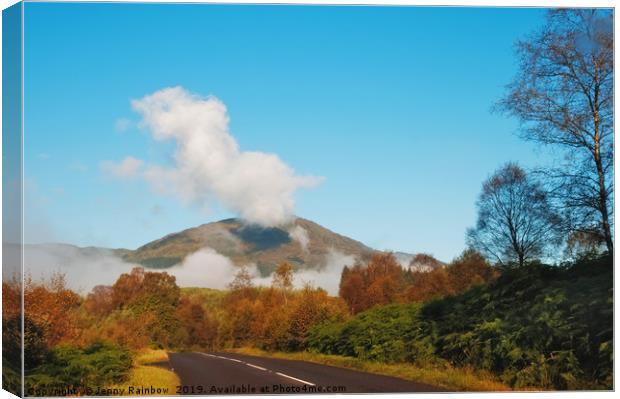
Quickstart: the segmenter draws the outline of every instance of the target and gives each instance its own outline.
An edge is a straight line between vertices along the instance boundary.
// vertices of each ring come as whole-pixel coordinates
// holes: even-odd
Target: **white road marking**
[[[244,362],[242,363],[250,367],[251,367],[264,371],[268,371],[268,369],[261,367],[250,363],[246,363]]]
[[[290,376],[279,372],[276,372],[274,373],[278,375],[287,378],[300,382],[307,385],[314,386],[315,386],[315,384],[307,381]]]
[[[310,386],[315,386],[315,384],[289,375],[283,373],[270,370],[266,368],[242,361],[237,359],[217,355],[205,354],[207,353],[197,352],[200,354],[210,357],[218,358],[244,364],[244,365],[258,369],[262,371],[273,373],[282,377],[294,380]]]

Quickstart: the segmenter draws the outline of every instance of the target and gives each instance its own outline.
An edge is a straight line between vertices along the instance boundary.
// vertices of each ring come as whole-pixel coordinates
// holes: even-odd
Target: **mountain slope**
[[[297,269],[309,268],[318,270],[325,265],[326,255],[334,251],[360,259],[365,258],[374,251],[360,242],[335,233],[311,221],[297,217],[290,225],[280,228],[264,228],[252,225],[247,225],[237,219],[228,219],[203,225],[172,234],[151,242],[133,251],[129,251],[122,256],[124,260],[141,264],[153,268],[166,268],[180,262],[188,255],[204,247],[209,247],[221,254],[228,257],[237,265],[255,263],[262,274],[267,275],[283,260],[287,260]]]

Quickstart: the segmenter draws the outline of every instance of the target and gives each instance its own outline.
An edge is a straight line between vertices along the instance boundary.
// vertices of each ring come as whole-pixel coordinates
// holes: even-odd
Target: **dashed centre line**
[[[243,363],[246,365],[250,367],[251,367],[264,371],[269,371],[268,369],[249,363]]]
[[[307,385],[314,386],[316,385],[312,383],[298,378],[287,375],[283,373],[277,372],[275,372],[275,374],[287,378],[300,382]]]
[[[196,352],[204,356],[222,359],[244,364],[245,365],[257,369],[278,375],[282,377],[297,381],[310,386],[315,386],[315,384],[286,374],[268,369],[260,366],[236,359],[217,355],[208,354],[200,352]]]

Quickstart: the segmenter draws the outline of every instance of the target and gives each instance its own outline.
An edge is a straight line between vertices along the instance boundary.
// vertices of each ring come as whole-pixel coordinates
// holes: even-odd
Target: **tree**
[[[613,250],[612,222],[613,200],[613,11],[588,9],[559,9],[550,12],[545,27],[525,41],[518,42],[517,47],[520,64],[518,74],[512,83],[508,85],[506,96],[496,105],[500,111],[518,118],[521,124],[520,134],[524,139],[567,149],[564,166],[543,171],[553,188],[551,193],[563,207],[569,231],[580,231],[600,238],[609,251]]]
[[[555,227],[559,221],[557,217],[551,210],[547,195],[541,184],[528,177],[523,169],[513,163],[508,163],[495,172],[490,178],[483,183],[483,189],[477,202],[478,212],[478,219],[476,227],[469,229],[467,233],[467,239],[469,246],[479,251],[486,256],[495,260],[502,264],[518,263],[520,267],[527,261],[542,256],[547,248],[557,241],[557,236]]]
[[[243,266],[235,275],[233,281],[229,283],[228,288],[232,291],[244,291],[252,289],[253,285],[252,276],[246,266]]]
[[[497,277],[497,270],[494,269],[481,254],[474,250],[470,249],[466,249],[462,254],[451,262],[446,269],[450,277],[451,284],[455,292],[464,292],[473,286],[486,283]]]
[[[373,254],[367,265],[357,264],[350,268],[345,268],[342,273],[339,290],[340,297],[344,299],[352,313],[357,313],[377,305],[382,305],[400,301],[402,296],[405,284],[405,273],[400,265],[391,253],[377,253]]]
[[[442,263],[432,256],[432,255],[424,253],[417,253],[411,260],[409,264],[409,269],[419,271],[429,271],[442,266]]]
[[[114,308],[114,291],[113,287],[109,286],[101,285],[96,285],[92,290],[87,296],[85,303],[84,302],[85,307],[90,313],[102,315],[110,313]]]
[[[41,330],[47,346],[52,347],[63,342],[69,341],[75,337],[78,332],[76,328],[75,321],[71,313],[79,307],[81,300],[79,295],[66,287],[65,275],[56,272],[47,280],[35,281],[29,276],[25,279],[24,290],[24,317],[28,318]]]
[[[412,277],[413,281],[407,288],[404,295],[407,301],[425,301],[452,295],[456,293],[452,286],[452,282],[449,275],[444,268],[438,268],[428,271],[414,272]]]
[[[345,266],[342,271],[339,289],[339,295],[347,304],[351,313],[355,314],[360,312],[366,308],[365,302],[365,290],[363,278],[362,276],[361,265],[357,265],[350,269]]]
[[[117,319],[110,326],[109,335],[119,337],[118,339],[129,345],[136,345],[144,340],[140,328],[145,328],[151,343],[163,347],[169,347],[178,346],[182,338],[181,333],[180,322],[176,317],[176,309],[179,303],[181,294],[180,289],[177,285],[175,277],[165,272],[148,272],[137,266],[129,273],[123,273],[112,287],[112,301],[116,314]]]
[[[286,304],[287,298],[286,294],[293,286],[293,268],[291,264],[287,262],[283,262],[278,266],[273,275],[272,287],[282,290]]]
[[[288,336],[288,340],[287,347],[282,349],[297,351],[305,349],[308,332],[311,327],[328,322],[336,322],[343,321],[347,315],[346,306],[342,299],[330,297],[325,290],[306,284],[304,288],[297,294],[293,308],[292,316],[289,321]]]

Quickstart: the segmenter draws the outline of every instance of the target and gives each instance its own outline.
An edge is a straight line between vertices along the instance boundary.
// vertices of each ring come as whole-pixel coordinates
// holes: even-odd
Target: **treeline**
[[[428,255],[423,255],[425,263],[434,266],[428,270],[417,271],[402,267],[391,254],[378,253],[373,256],[367,264],[358,263],[351,267],[347,267],[343,269],[339,290],[339,294],[346,302],[352,314],[380,305],[418,301],[424,301],[439,297],[460,293],[474,286],[488,282],[497,277],[498,273],[480,254],[472,250],[467,250],[457,258],[445,267],[440,266],[440,262]]]
[[[584,258],[572,264],[561,266],[551,266],[535,263],[519,268],[505,269],[498,278],[485,285],[478,285],[460,294],[430,301],[374,307],[344,322],[328,323],[314,327],[309,334],[307,343],[310,350],[385,362],[409,362],[424,366],[439,366],[443,364],[487,370],[498,376],[505,383],[516,388],[577,389],[613,389],[613,259],[609,254],[597,257]]]

